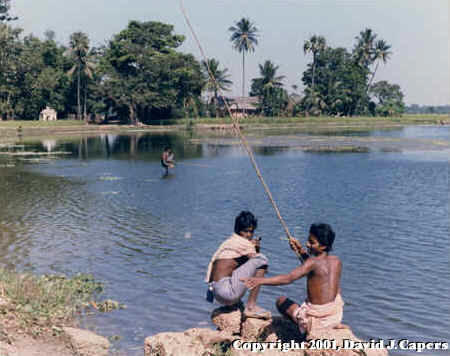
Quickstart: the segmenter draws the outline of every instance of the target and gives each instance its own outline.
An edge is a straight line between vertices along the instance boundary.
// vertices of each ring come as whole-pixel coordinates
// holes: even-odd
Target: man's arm
[[[256,277],[248,278],[242,278],[241,281],[244,282],[247,288],[251,289],[260,285],[273,285],[273,286],[289,284],[298,279],[306,275],[313,270],[313,263],[312,259],[308,259],[304,263],[293,270],[289,273],[267,278],[254,278]]]

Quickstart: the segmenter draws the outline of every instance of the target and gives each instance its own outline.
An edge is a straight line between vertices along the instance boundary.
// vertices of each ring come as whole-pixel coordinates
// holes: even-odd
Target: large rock
[[[290,340],[294,340],[298,342],[304,341],[301,336],[296,325],[289,320],[283,317],[274,317],[269,324],[263,328],[260,328],[256,339],[264,340],[267,342],[276,342],[280,340],[283,342],[290,342]],[[251,324],[255,324],[253,320],[251,320]],[[250,319],[247,320],[250,321]]]
[[[233,306],[224,306],[217,308],[212,312],[211,319],[213,323],[217,326],[218,330],[227,332],[233,334],[239,334],[241,330],[242,317],[243,307],[242,305],[235,305]]]
[[[358,345],[364,341],[356,337],[353,333],[350,328],[345,328],[341,329],[326,329],[316,330],[307,335],[307,340],[335,340],[337,346],[341,348],[339,351],[332,351],[331,355],[349,355],[353,356],[357,355],[376,356],[388,356],[388,351],[384,348],[380,349],[374,348],[362,348],[342,349],[345,345],[344,340],[350,340],[354,342],[354,345]],[[317,351],[311,353],[311,355],[321,355],[318,349]]]
[[[104,337],[98,335],[90,331],[67,327],[63,328],[65,334],[68,336],[72,346],[76,352],[80,356],[107,356],[110,345],[109,341]]]
[[[181,355],[186,356],[193,356],[212,355],[217,353],[217,349],[221,343],[230,344],[234,338],[231,334],[224,332],[216,331],[208,329],[195,328],[193,329],[189,329],[184,332],[167,332],[148,337],[145,339],[144,356],[177,356]]]
[[[272,320],[264,320],[253,318],[246,318],[242,324],[241,333],[242,338],[248,340],[259,340],[263,338],[265,339],[266,334],[266,330],[269,329],[271,324],[272,324]]]
[[[301,356],[356,356],[360,355],[373,356],[388,356],[387,349],[364,348],[344,349],[344,340],[351,340],[357,343],[362,341],[355,336],[350,329],[334,329],[316,330],[307,336],[305,340],[301,338],[297,326],[287,319],[280,317],[275,317],[271,320],[263,320],[251,318],[247,318],[242,324],[240,336],[229,332],[206,329],[190,329],[182,333],[162,333],[145,339],[145,356],[207,356],[225,354],[233,356],[246,356],[255,355],[255,351],[266,356],[280,356],[284,355]],[[250,344],[242,344],[249,341],[253,342],[257,341],[267,343],[272,342],[273,349],[267,349],[262,353],[260,349],[252,351],[246,348]],[[311,346],[315,345],[317,349],[292,349],[287,352],[286,346],[293,344],[301,345],[302,342],[309,342]],[[324,340],[335,340],[340,349],[325,349]],[[234,341],[235,348],[231,347]],[[218,311],[218,315],[224,315]]]

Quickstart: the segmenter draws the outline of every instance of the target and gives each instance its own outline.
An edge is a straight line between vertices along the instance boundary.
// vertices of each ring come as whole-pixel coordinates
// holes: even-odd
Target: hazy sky
[[[385,67],[380,64],[375,81],[384,80],[401,85],[407,104],[437,105],[450,104],[449,45],[449,0],[185,0],[185,5],[192,24],[208,56],[218,59],[222,65],[228,68],[234,83],[231,95],[241,95],[241,57],[230,45],[228,28],[242,17],[249,17],[260,31],[259,45],[254,53],[246,56],[247,90],[253,77],[258,76],[258,65],[269,59],[279,66],[279,75],[286,75],[286,88],[290,91],[293,83],[302,88],[301,75],[312,58],[303,54],[302,48],[304,40],[314,34],[323,35],[331,47],[345,47],[350,50],[355,44],[355,37],[366,27],[372,28],[378,36],[392,45],[393,54]],[[80,30],[88,34],[93,45],[103,44],[115,34],[125,28],[130,20],[157,21],[173,24],[176,33],[186,35],[186,40],[180,50],[192,53],[200,60],[200,53],[186,25],[179,6],[179,0],[12,0],[13,8],[11,12],[20,17],[14,24],[23,28],[26,34],[32,33],[40,37],[49,29],[55,31],[57,41],[67,45],[70,34]]]

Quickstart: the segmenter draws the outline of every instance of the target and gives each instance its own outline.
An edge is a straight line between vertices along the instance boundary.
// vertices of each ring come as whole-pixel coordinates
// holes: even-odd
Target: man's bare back
[[[226,277],[230,277],[233,271],[241,265],[248,261],[249,257],[253,257],[255,255],[253,254],[248,256],[244,256],[234,259],[219,259],[214,262],[210,280],[210,282],[214,281],[216,282]]]
[[[320,305],[329,303],[334,301],[339,291],[340,280],[342,268],[341,262],[337,256],[329,256],[310,257],[307,262],[312,264],[312,268],[307,277],[307,288],[308,300],[313,304],[318,304]]]
[[[235,270],[238,264],[234,259],[221,259],[214,262],[212,271],[210,279],[210,282],[214,281],[217,282],[223,278],[228,277],[232,275],[233,270]]]
[[[302,277],[307,277],[307,300],[301,305],[284,296],[280,296],[276,302],[277,307],[281,314],[287,317],[298,325],[301,333],[305,334],[311,330],[314,321],[316,327],[329,328],[343,328],[347,327],[341,323],[344,304],[340,295],[340,280],[342,268],[342,264],[337,256],[332,256],[328,254],[333,245],[335,234],[328,224],[319,223],[310,225],[310,233],[306,245],[308,253],[296,239],[290,239],[290,247],[303,258],[304,262],[287,274],[283,274],[268,278],[245,278],[241,279],[248,288],[255,288],[261,285],[272,285],[276,286],[289,284]]]
[[[257,220],[251,212],[243,211],[235,218],[235,226],[233,235],[220,246],[213,256],[208,267],[206,279],[209,284],[209,294],[206,300],[211,301],[215,298],[221,304],[230,306],[241,303],[241,299],[247,291],[246,285],[241,282],[241,278],[252,277],[250,276],[263,277],[268,267],[268,260],[263,254],[259,253],[260,247],[260,238],[254,238],[254,231],[257,226]],[[257,306],[256,301],[259,292],[259,288],[255,288],[250,291],[246,307],[244,313],[247,317],[266,318],[270,318],[271,313]]]

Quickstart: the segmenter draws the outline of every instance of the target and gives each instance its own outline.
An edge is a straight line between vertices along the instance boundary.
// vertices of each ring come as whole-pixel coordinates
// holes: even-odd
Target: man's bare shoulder
[[[334,255],[328,255],[327,258],[327,262],[332,265],[338,268],[340,268],[342,267],[342,263],[339,257]]]
[[[341,261],[339,257],[335,255],[329,255],[326,257],[330,260],[329,261],[337,262],[341,263]]]
[[[316,268],[322,268],[325,266],[329,266],[325,268],[329,268],[333,266],[332,268],[340,268],[342,267],[342,263],[338,256],[333,255],[329,255],[324,258],[323,257],[311,256],[307,261],[313,266],[311,266],[313,270]]]

